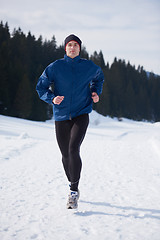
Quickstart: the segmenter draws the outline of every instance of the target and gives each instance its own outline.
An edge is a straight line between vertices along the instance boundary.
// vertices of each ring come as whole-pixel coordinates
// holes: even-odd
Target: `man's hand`
[[[52,101],[53,103],[58,105],[61,104],[62,100],[63,102],[64,96],[56,96]]]
[[[99,102],[99,97],[96,92],[93,92],[92,95],[93,102],[95,103]]]

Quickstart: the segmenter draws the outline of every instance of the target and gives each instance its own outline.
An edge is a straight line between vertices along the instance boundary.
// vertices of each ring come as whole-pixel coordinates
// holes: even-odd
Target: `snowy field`
[[[90,125],[88,129],[86,137],[81,148],[81,153],[83,164],[80,186],[80,197],[78,210],[66,210],[66,204],[69,188],[62,166],[60,153],[55,138],[54,121],[40,122],[35,122],[2,116],[0,116],[0,240],[30,240],[34,239],[39,240],[160,240],[160,123],[156,123],[136,122],[124,119],[121,123],[115,119],[105,118],[94,112],[90,116]]]

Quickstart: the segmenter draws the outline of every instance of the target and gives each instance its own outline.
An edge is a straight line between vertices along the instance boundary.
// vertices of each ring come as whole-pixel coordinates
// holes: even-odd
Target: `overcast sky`
[[[144,67],[145,70],[153,72],[160,75],[160,0],[78,0],[29,0],[25,1],[19,0],[0,0],[0,19],[4,24],[7,20],[11,33],[15,27],[16,28],[20,27],[23,32],[27,34],[29,30],[37,39],[41,34],[44,40],[45,38],[50,40],[54,34],[58,45],[62,44],[65,37],[70,34],[73,33],[79,36],[90,55],[96,50],[98,53],[101,49],[104,56],[105,62],[111,64],[116,56],[119,59],[124,59],[127,63],[129,60],[131,64],[136,66],[140,65]]]

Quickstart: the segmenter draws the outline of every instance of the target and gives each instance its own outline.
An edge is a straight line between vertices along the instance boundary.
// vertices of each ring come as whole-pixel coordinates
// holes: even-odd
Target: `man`
[[[89,122],[89,114],[92,110],[92,102],[97,103],[99,100],[99,95],[101,94],[104,78],[103,73],[100,67],[96,65],[91,61],[80,58],[81,44],[81,40],[73,34],[72,34],[65,38],[65,49],[66,53],[63,59],[60,59],[50,64],[44,71],[40,77],[36,89],[40,98],[44,101],[50,104],[53,104],[53,111],[55,122],[56,136],[59,147],[62,154],[62,161],[65,172],[70,184],[70,190],[68,198],[67,207],[69,209],[77,208],[78,204],[79,192],[78,188],[82,166],[82,162],[80,156],[80,147],[83,140],[84,139]],[[52,92],[49,87],[53,84],[54,86],[54,91]]]

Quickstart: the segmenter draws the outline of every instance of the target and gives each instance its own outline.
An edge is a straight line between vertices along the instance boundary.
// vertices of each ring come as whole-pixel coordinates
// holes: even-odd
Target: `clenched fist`
[[[53,103],[58,105],[61,104],[62,100],[63,102],[64,96],[56,96],[52,101]]]
[[[97,93],[95,92],[93,92],[92,95],[93,102],[95,103],[99,102],[99,97]]]

